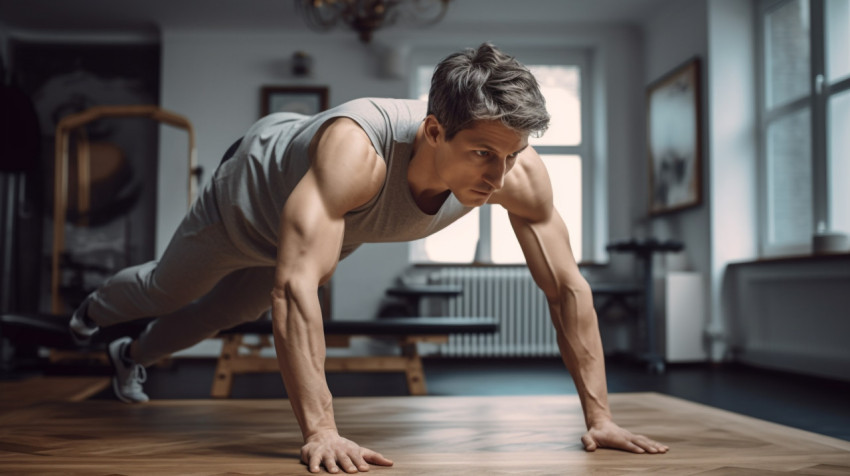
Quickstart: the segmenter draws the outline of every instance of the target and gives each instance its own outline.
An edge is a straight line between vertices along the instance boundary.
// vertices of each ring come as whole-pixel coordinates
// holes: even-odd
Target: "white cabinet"
[[[708,357],[703,335],[708,316],[705,283],[704,277],[700,273],[692,272],[669,272],[663,277],[656,278],[654,288],[655,319],[657,334],[656,342],[663,348],[659,349],[667,363],[706,361]]]

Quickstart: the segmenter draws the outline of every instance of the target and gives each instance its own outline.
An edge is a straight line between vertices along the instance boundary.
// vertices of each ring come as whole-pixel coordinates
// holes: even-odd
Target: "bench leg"
[[[405,372],[408,388],[410,395],[427,395],[427,390],[423,366],[420,355],[419,355],[416,342],[407,342],[402,344],[402,351],[407,360]]]
[[[222,351],[217,364],[210,396],[214,398],[229,398],[232,390],[233,376],[233,370],[232,365],[233,359],[238,357],[238,352],[242,342],[242,334],[233,334],[225,337],[223,341]]]

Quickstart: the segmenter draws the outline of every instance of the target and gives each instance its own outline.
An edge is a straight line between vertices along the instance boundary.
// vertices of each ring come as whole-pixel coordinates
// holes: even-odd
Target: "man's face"
[[[506,174],[512,169],[520,152],[528,146],[528,136],[517,132],[505,126],[499,121],[477,121],[474,126],[460,131],[450,141],[446,141],[442,132],[437,140],[435,161],[437,174],[461,203],[467,206],[480,206],[487,203],[492,194],[503,187]]]

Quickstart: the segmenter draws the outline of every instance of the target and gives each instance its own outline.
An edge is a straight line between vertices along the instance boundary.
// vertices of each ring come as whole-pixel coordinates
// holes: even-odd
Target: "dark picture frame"
[[[700,81],[701,67],[699,58],[692,58],[647,87],[646,96],[647,149],[650,185],[649,202],[650,215],[664,214],[698,206],[702,203],[702,177],[701,94]]]
[[[328,88],[323,86],[300,87],[284,86],[264,86],[261,90],[261,117],[272,113],[281,112],[294,112],[308,115],[312,115],[328,109]]]

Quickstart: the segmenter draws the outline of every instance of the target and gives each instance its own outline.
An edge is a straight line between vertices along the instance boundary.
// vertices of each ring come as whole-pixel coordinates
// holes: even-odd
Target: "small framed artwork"
[[[313,115],[328,108],[328,88],[320,86],[315,87],[264,86],[261,90],[261,115],[265,116],[272,113],[281,112],[293,112],[308,115]]]
[[[647,146],[650,183],[650,215],[664,214],[700,205],[702,200],[701,153],[700,60],[696,57],[675,69],[649,86],[646,93],[647,113]]]

